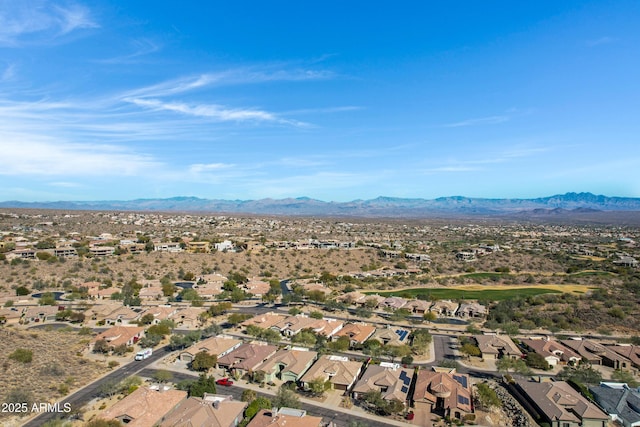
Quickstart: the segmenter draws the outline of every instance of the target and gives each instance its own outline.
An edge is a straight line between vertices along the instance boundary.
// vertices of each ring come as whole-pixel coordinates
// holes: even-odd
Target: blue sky
[[[456,1],[442,2],[288,1],[186,2],[146,1],[93,1],[89,2],[0,0],[0,200],[43,201],[66,200],[115,200],[180,196],[228,199],[280,198],[306,196],[331,202],[387,196],[431,198],[456,195],[496,198],[525,198],[584,191],[613,196],[640,196],[640,1]]]

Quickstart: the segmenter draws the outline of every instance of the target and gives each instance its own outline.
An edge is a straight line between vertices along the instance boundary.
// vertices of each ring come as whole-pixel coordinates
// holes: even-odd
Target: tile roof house
[[[265,372],[265,382],[272,382],[276,379],[286,382],[297,382],[308,369],[310,368],[317,358],[318,353],[314,351],[309,351],[293,349],[281,349],[254,370],[257,372]]]
[[[218,366],[226,369],[233,373],[239,373],[241,376],[251,371],[255,371],[255,369],[263,363],[277,351],[277,347],[272,345],[244,344],[222,357],[218,358]]]
[[[188,307],[180,309],[172,318],[176,325],[188,328],[196,328],[202,326],[202,321],[200,316],[207,310],[203,307]]]
[[[599,427],[607,427],[609,420],[609,416],[575,390],[567,383],[563,381],[541,382],[528,381],[524,379],[517,379],[516,386],[529,405],[525,405],[533,408],[542,421],[546,422],[552,427],[578,427],[582,426]]]
[[[153,427],[160,421],[163,416],[187,397],[187,392],[179,390],[164,390],[160,391],[146,387],[140,387],[99,415],[99,418],[109,420],[114,419],[119,421],[125,425],[133,427]]]
[[[241,323],[241,326],[247,327],[245,326],[253,325],[264,329],[268,329],[282,321],[288,317],[284,315],[272,312],[269,312],[264,314],[255,316]]]
[[[374,326],[363,323],[347,323],[344,327],[334,334],[332,338],[334,341],[338,338],[344,336],[349,338],[351,348],[362,344],[372,336],[376,329]]]
[[[484,318],[487,314],[487,308],[483,305],[476,302],[471,302],[469,303],[461,303],[457,311],[456,312],[456,316],[464,318]]]
[[[387,327],[385,328],[378,328],[370,338],[378,341],[384,345],[393,345],[395,346],[407,344],[407,338],[411,331],[395,327]]]
[[[392,296],[393,297],[388,297],[383,300],[381,304],[379,304],[379,307],[384,308],[388,308],[394,310],[396,310],[404,307],[404,306],[408,301],[404,298]]]
[[[334,389],[346,391],[355,383],[362,369],[362,362],[350,361],[345,357],[329,355],[324,355],[318,359],[310,369],[304,374],[300,380],[303,384],[303,387],[307,388],[309,382],[319,377],[326,381],[330,381]]]
[[[56,320],[56,316],[59,310],[58,306],[51,306],[48,305],[44,306],[28,307],[22,315],[22,323],[37,322],[54,321]]]
[[[572,363],[576,364],[582,360],[581,356],[561,343],[555,340],[533,339],[522,339],[521,343],[525,346],[544,358],[550,366],[555,366],[558,364],[563,364]]]
[[[227,396],[205,393],[203,398],[195,397],[190,397],[184,400],[170,412],[164,416],[159,424],[160,427],[194,427],[198,426],[217,427],[234,427],[238,425],[243,418],[243,413],[248,404],[247,402],[235,401],[232,396]]]
[[[241,340],[225,336],[215,336],[196,343],[179,353],[178,359],[189,364],[194,359],[196,354],[202,351],[205,351],[212,355],[216,355],[219,359],[236,349],[242,344]]]
[[[292,410],[284,407],[279,409],[263,409],[259,411],[249,423],[246,427],[320,427],[322,422],[322,417],[308,416],[304,410]]]
[[[407,400],[407,396],[413,376],[413,370],[404,368],[397,364],[384,363],[379,365],[369,365],[364,373],[352,390],[354,399],[357,399],[364,394],[370,391],[380,391],[384,400],[398,400],[404,404]]]
[[[312,318],[301,314],[294,316],[290,316],[271,326],[271,329],[275,330],[279,332],[285,336],[290,337],[294,336],[304,329],[313,329],[313,327],[317,322],[318,319]]]
[[[602,383],[598,386],[593,386],[588,388],[594,397],[595,402],[610,416],[612,420],[620,424],[625,427],[640,427],[640,390],[630,389],[626,384],[614,383]]]
[[[617,369],[631,371],[632,367],[631,361],[625,356],[614,351],[609,347],[588,339],[580,339],[578,340],[568,339],[560,341],[562,344],[569,347],[581,356],[585,360],[592,364],[608,366]]]
[[[402,307],[414,314],[424,314],[429,308],[432,302],[418,299],[414,300],[410,300]]]
[[[633,372],[637,375],[640,368],[640,346],[636,345],[628,345],[620,344],[613,346],[608,346],[608,348],[630,360],[633,368]]]
[[[91,350],[96,341],[103,339],[112,347],[116,347],[120,345],[133,346],[138,340],[144,336],[144,328],[133,326],[114,326],[102,332],[93,338],[90,345]]]
[[[453,316],[456,312],[458,308],[458,303],[447,300],[440,300],[442,301],[437,301],[430,307],[429,311],[433,312],[441,316]]]
[[[437,368],[433,368],[433,370],[422,370],[418,372],[413,395],[412,400],[416,408],[422,407],[428,412],[459,419],[463,419],[464,415],[473,413],[471,386],[468,375],[457,373],[455,369]]]
[[[514,343],[509,336],[501,335],[475,335],[473,336],[482,354],[482,358],[498,359],[504,357],[518,358],[522,356],[522,352]]]
[[[139,314],[139,318],[142,318],[144,315],[149,314],[153,315],[154,319],[152,323],[157,324],[163,320],[167,320],[172,319],[179,309],[170,305],[159,305],[157,306],[153,306],[148,308]]]

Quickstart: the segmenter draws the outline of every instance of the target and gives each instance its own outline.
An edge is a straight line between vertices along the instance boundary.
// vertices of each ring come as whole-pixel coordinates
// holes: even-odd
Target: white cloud
[[[233,164],[217,163],[212,163],[208,164],[192,164],[189,168],[189,172],[193,174],[209,173],[232,168],[236,165]]]
[[[150,39],[142,38],[144,39],[136,39],[131,41],[132,48],[133,52],[128,54],[111,58],[95,61],[104,64],[132,64],[140,61],[141,57],[160,51],[162,46]]]
[[[613,37],[608,36],[604,36],[596,39],[586,41],[587,46],[592,47],[608,44],[614,43],[617,39]]]
[[[80,29],[95,28],[100,27],[92,18],[89,10],[85,7],[77,4],[61,5],[55,5],[48,1],[42,0],[24,0],[20,1],[4,1],[0,3],[0,45],[11,46],[18,46],[24,43],[48,43],[59,37]]]
[[[470,119],[452,123],[446,124],[445,123],[444,127],[451,127],[449,128],[462,127],[473,126],[498,124],[506,122],[510,120],[510,116],[504,115],[496,115],[487,117]]]
[[[138,106],[158,111],[162,110],[180,113],[193,116],[209,118],[218,121],[256,121],[273,122],[301,126],[305,123],[279,118],[274,114],[266,111],[254,109],[232,109],[213,104],[204,104],[191,106],[184,103],[172,102],[165,102],[155,99],[125,98],[124,100]]]
[[[122,147],[113,145],[68,143],[58,139],[26,134],[0,134],[0,175],[14,176],[19,175],[44,176],[130,176],[150,173],[155,169],[164,166],[151,156],[137,153]]]

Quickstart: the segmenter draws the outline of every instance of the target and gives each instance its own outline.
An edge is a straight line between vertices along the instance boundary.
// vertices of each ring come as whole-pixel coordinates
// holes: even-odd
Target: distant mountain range
[[[411,218],[460,217],[492,217],[496,216],[536,218],[560,217],[570,215],[586,216],[598,213],[640,211],[640,198],[611,197],[589,193],[568,193],[561,195],[530,199],[496,199],[472,198],[457,196],[431,199],[383,197],[367,200],[356,200],[348,202],[326,202],[305,197],[280,199],[240,200],[225,200],[205,199],[194,197],[177,197],[162,199],[139,199],[127,201],[82,201],[26,202],[12,201],[0,202],[0,208],[17,208],[71,210],[138,211],[173,212],[190,212],[232,214],[249,214],[299,216],[329,216]]]

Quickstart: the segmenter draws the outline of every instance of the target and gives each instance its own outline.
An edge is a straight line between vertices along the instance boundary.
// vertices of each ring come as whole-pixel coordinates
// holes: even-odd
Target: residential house
[[[456,312],[458,308],[458,303],[447,300],[440,300],[442,301],[437,301],[430,307],[429,311],[433,312],[439,316],[445,316],[449,317],[453,316]]]
[[[476,302],[471,302],[467,303],[461,303],[457,311],[456,312],[456,316],[464,318],[482,318],[486,317],[488,313],[486,306],[483,305]]]
[[[157,324],[164,320],[171,320],[178,311],[177,307],[169,305],[159,305],[150,307],[143,311],[139,314],[139,318],[141,318],[148,314],[152,314],[153,318],[152,324]]]
[[[203,307],[187,307],[181,309],[173,316],[172,320],[180,327],[193,329],[202,326],[201,315],[207,310]]]
[[[629,388],[627,384],[602,382],[599,386],[588,387],[595,401],[611,418],[615,422],[625,427],[640,427],[640,390]]]
[[[429,308],[431,302],[419,299],[415,299],[407,302],[403,307],[408,310],[413,314],[423,315]]]
[[[392,296],[393,297],[389,297],[385,298],[379,306],[379,308],[389,309],[394,311],[404,307],[407,303],[408,301],[404,298]]]
[[[247,292],[253,296],[260,297],[268,293],[270,289],[270,284],[267,282],[259,280],[253,278],[243,285]]]
[[[154,251],[166,252],[173,253],[181,252],[184,250],[182,246],[183,244],[180,242],[159,242],[154,244]]]
[[[115,247],[111,246],[90,246],[89,249],[89,254],[94,257],[102,257],[109,256],[113,255],[115,251]]]
[[[432,371],[426,370],[420,370],[417,375],[414,392],[412,399],[415,408],[427,413],[434,413],[443,417],[446,416],[461,420],[465,415],[473,413],[471,384],[468,375],[459,373],[454,369],[442,368],[434,367]]]
[[[277,351],[277,347],[272,345],[246,344],[242,345],[225,355],[218,358],[218,366],[226,369],[233,374],[243,376],[250,371],[255,371],[255,369],[263,363]]]
[[[317,334],[329,338],[336,334],[340,330],[344,327],[344,322],[340,320],[331,318],[324,318],[322,319],[316,319],[316,322],[312,325],[311,329]]]
[[[365,299],[369,296],[367,295],[357,291],[353,291],[339,296],[336,299],[347,304],[355,304],[357,305],[360,301],[362,305],[363,304]]]
[[[632,368],[632,372],[637,376],[640,372],[640,346],[636,345],[619,344],[614,346],[608,346],[608,348],[630,360]]]
[[[612,350],[611,347],[603,345],[588,339],[569,339],[560,341],[562,344],[570,348],[580,355],[583,359],[591,364],[607,366],[616,369],[628,371],[632,371],[632,363],[627,357]]]
[[[376,329],[374,326],[363,323],[348,323],[341,329],[335,333],[332,337],[334,341],[343,336],[348,337],[350,341],[350,348],[356,347],[361,345],[372,336]]]
[[[0,307],[0,325],[5,324],[18,324],[22,317],[22,308],[12,307]]]
[[[261,409],[247,425],[247,427],[318,427],[322,426],[322,418],[307,415],[306,411],[283,407],[279,409],[275,408],[271,409]]]
[[[325,381],[329,380],[333,388],[337,390],[347,391],[354,385],[362,369],[362,362],[355,361],[351,361],[346,357],[331,355],[324,355],[319,358],[308,371],[304,374],[300,380],[304,388],[307,389],[309,382],[320,377]]]
[[[518,389],[519,393],[526,401],[524,406],[530,411],[533,417],[547,423],[551,427],[607,427],[609,420],[609,416],[570,386],[566,381],[535,382],[524,379],[516,379],[515,387]]]
[[[60,247],[58,248],[54,248],[52,252],[55,257],[62,258],[68,258],[77,257],[78,255],[76,249],[73,247]]]
[[[143,287],[139,292],[139,298],[144,301],[157,301],[163,299],[164,295],[162,287],[158,286],[151,286],[147,287]]]
[[[263,372],[265,375],[265,382],[272,382],[276,379],[286,382],[297,382],[302,376],[311,366],[317,358],[318,352],[299,349],[282,349],[277,352],[258,367],[256,368],[255,372]]]
[[[114,325],[119,324],[123,325],[136,324],[137,320],[139,316],[140,309],[134,309],[130,307],[126,306],[119,306],[105,317],[104,316],[104,320],[106,325]]]
[[[198,242],[191,241],[186,244],[186,247],[188,252],[197,253],[209,253],[210,251],[210,243],[206,241],[202,241]]]
[[[163,417],[159,424],[160,427],[193,427],[197,426],[218,427],[235,427],[242,421],[244,411],[248,404],[247,402],[235,401],[232,396],[229,396],[205,393],[202,398],[196,397],[189,397],[178,404],[173,410]]]
[[[124,425],[132,427],[155,427],[165,414],[170,411],[187,398],[187,392],[180,390],[163,390],[146,387],[140,387],[122,399],[117,402],[110,408],[102,412],[98,417],[102,419],[111,420],[118,420]]]
[[[60,310],[58,306],[51,306],[47,305],[43,306],[28,307],[23,313],[21,322],[24,323],[54,321],[56,320],[56,316],[59,311]]]
[[[101,287],[92,287],[88,289],[88,294],[89,298],[96,300],[103,300],[105,299],[110,300],[112,295],[121,291],[121,288],[111,287],[105,287],[99,286]]]
[[[550,366],[555,366],[559,364],[577,364],[582,360],[581,356],[558,341],[551,339],[524,339],[520,341],[525,347],[538,354],[544,358]]]
[[[234,243],[229,240],[224,240],[223,242],[215,243],[214,246],[216,251],[221,252],[231,252],[235,251]]]
[[[407,339],[410,333],[410,331],[401,328],[393,327],[393,328],[389,326],[385,328],[378,328],[371,337],[370,339],[374,339],[378,341],[384,345],[390,345],[395,346],[407,344]]]
[[[133,326],[114,326],[100,333],[95,337],[93,339],[90,344],[90,350],[93,350],[96,341],[101,340],[106,340],[110,347],[117,347],[121,345],[131,346],[144,336],[144,328]]]
[[[196,354],[202,351],[205,351],[212,355],[216,355],[218,359],[226,355],[236,349],[242,344],[241,340],[222,335],[208,338],[196,343],[184,350],[178,355],[178,359],[184,362],[188,363],[192,362]]]
[[[288,318],[285,315],[272,312],[269,312],[264,314],[253,317],[241,323],[241,326],[248,327],[246,326],[253,325],[264,329],[268,329]]]
[[[300,315],[286,317],[286,318],[272,326],[270,328],[279,332],[284,336],[291,337],[296,335],[304,329],[312,328],[318,319],[312,318],[302,314],[298,314]]]
[[[368,392],[373,391],[380,391],[382,398],[389,401],[393,400],[397,400],[405,404],[410,386],[413,376],[413,370],[401,367],[399,364],[382,363],[379,365],[369,365],[364,373],[352,390],[354,399],[358,399]]]
[[[518,358],[522,356],[522,352],[514,343],[509,336],[499,335],[491,335],[474,335],[473,337],[477,343],[477,345],[481,352],[481,357],[487,359],[498,359],[503,357]]]

